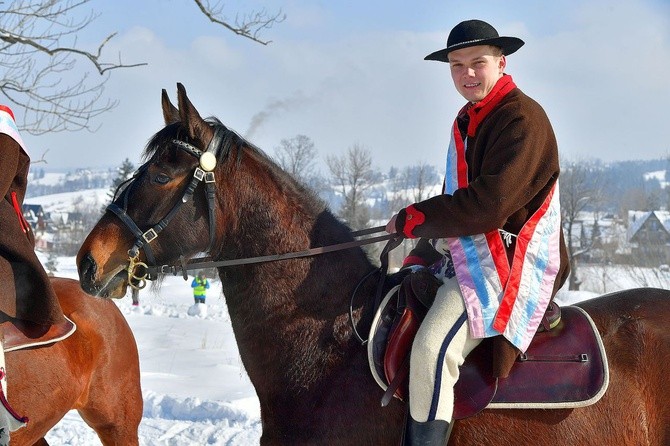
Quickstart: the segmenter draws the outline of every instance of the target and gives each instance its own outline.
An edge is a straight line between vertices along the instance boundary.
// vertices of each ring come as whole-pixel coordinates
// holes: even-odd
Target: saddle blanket
[[[482,343],[468,357],[465,364],[460,368],[460,376],[455,388],[454,419],[461,419],[473,415],[484,409],[559,409],[583,407],[596,403],[604,394],[609,385],[609,371],[603,343],[598,331],[589,315],[579,307],[567,306],[561,308],[561,322],[550,331],[537,333],[527,351],[518,358],[507,378],[496,380],[486,372],[491,369],[486,359],[492,357],[486,350],[491,348],[491,343]]]

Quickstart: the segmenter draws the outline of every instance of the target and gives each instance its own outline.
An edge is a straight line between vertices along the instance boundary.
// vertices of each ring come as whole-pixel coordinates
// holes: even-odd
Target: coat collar
[[[468,104],[463,108],[459,114],[466,112],[469,118],[467,133],[467,137],[473,137],[479,125],[484,119],[509,92],[517,88],[510,75],[504,74],[497,82],[493,88],[485,98],[474,104]]]

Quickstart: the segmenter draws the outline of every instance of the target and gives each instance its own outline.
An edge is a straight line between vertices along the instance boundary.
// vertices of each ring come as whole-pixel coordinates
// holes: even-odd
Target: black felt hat
[[[434,52],[426,56],[424,60],[435,60],[444,62],[448,62],[448,54],[455,50],[480,45],[493,45],[501,48],[504,55],[512,54],[524,45],[524,41],[515,37],[501,37],[493,26],[481,20],[468,20],[460,23],[453,28],[448,37],[446,48]]]

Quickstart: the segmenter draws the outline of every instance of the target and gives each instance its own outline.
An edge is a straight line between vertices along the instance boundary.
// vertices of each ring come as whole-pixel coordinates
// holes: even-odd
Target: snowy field
[[[243,368],[234,339],[220,283],[214,280],[207,296],[207,316],[188,316],[188,309],[193,304],[190,283],[179,277],[167,277],[158,293],[147,289],[140,292],[140,307],[133,307],[130,295],[116,302],[128,321],[135,335],[140,353],[142,390],[144,399],[144,414],[139,433],[141,445],[171,445],[176,446],[207,445],[258,445],[261,433],[259,406],[254,390]],[[101,444],[92,430],[72,410],[46,437],[50,445],[93,446]],[[609,283],[609,292],[626,287],[640,286],[630,281],[621,281],[624,274],[631,275],[630,271],[609,272],[597,268],[584,270],[584,287]],[[588,291],[572,292],[561,291],[557,297],[558,303],[567,304],[595,297],[596,293]],[[58,276],[77,278],[73,258],[58,258]],[[668,281],[664,274],[654,272],[652,278],[663,283],[649,285],[667,287]],[[619,277],[619,283],[614,283],[606,278]]]
[[[234,339],[219,281],[215,279],[207,293],[207,316],[188,316],[187,312],[193,301],[190,283],[179,277],[167,277],[157,295],[148,288],[139,293],[140,307],[133,307],[130,295],[116,302],[126,318],[135,335],[140,355],[142,392],[144,399],[144,412],[139,432],[141,445],[167,445],[176,446],[207,445],[258,445],[261,433],[259,405],[253,388],[243,368]],[[75,411],[71,411],[46,437],[50,445],[93,446],[101,444],[94,432],[83,421]],[[77,278],[74,259],[60,257],[58,268],[58,276]]]

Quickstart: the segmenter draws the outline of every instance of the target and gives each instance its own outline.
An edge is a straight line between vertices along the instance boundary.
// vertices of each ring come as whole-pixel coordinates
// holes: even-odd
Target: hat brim
[[[485,45],[493,45],[501,48],[504,55],[509,55],[517,51],[520,47],[524,45],[524,41],[515,37],[496,37],[498,38],[482,39],[470,41],[448,47],[434,52],[426,56],[423,60],[432,60],[444,62],[449,62],[448,58],[448,54],[456,50],[474,46]]]

